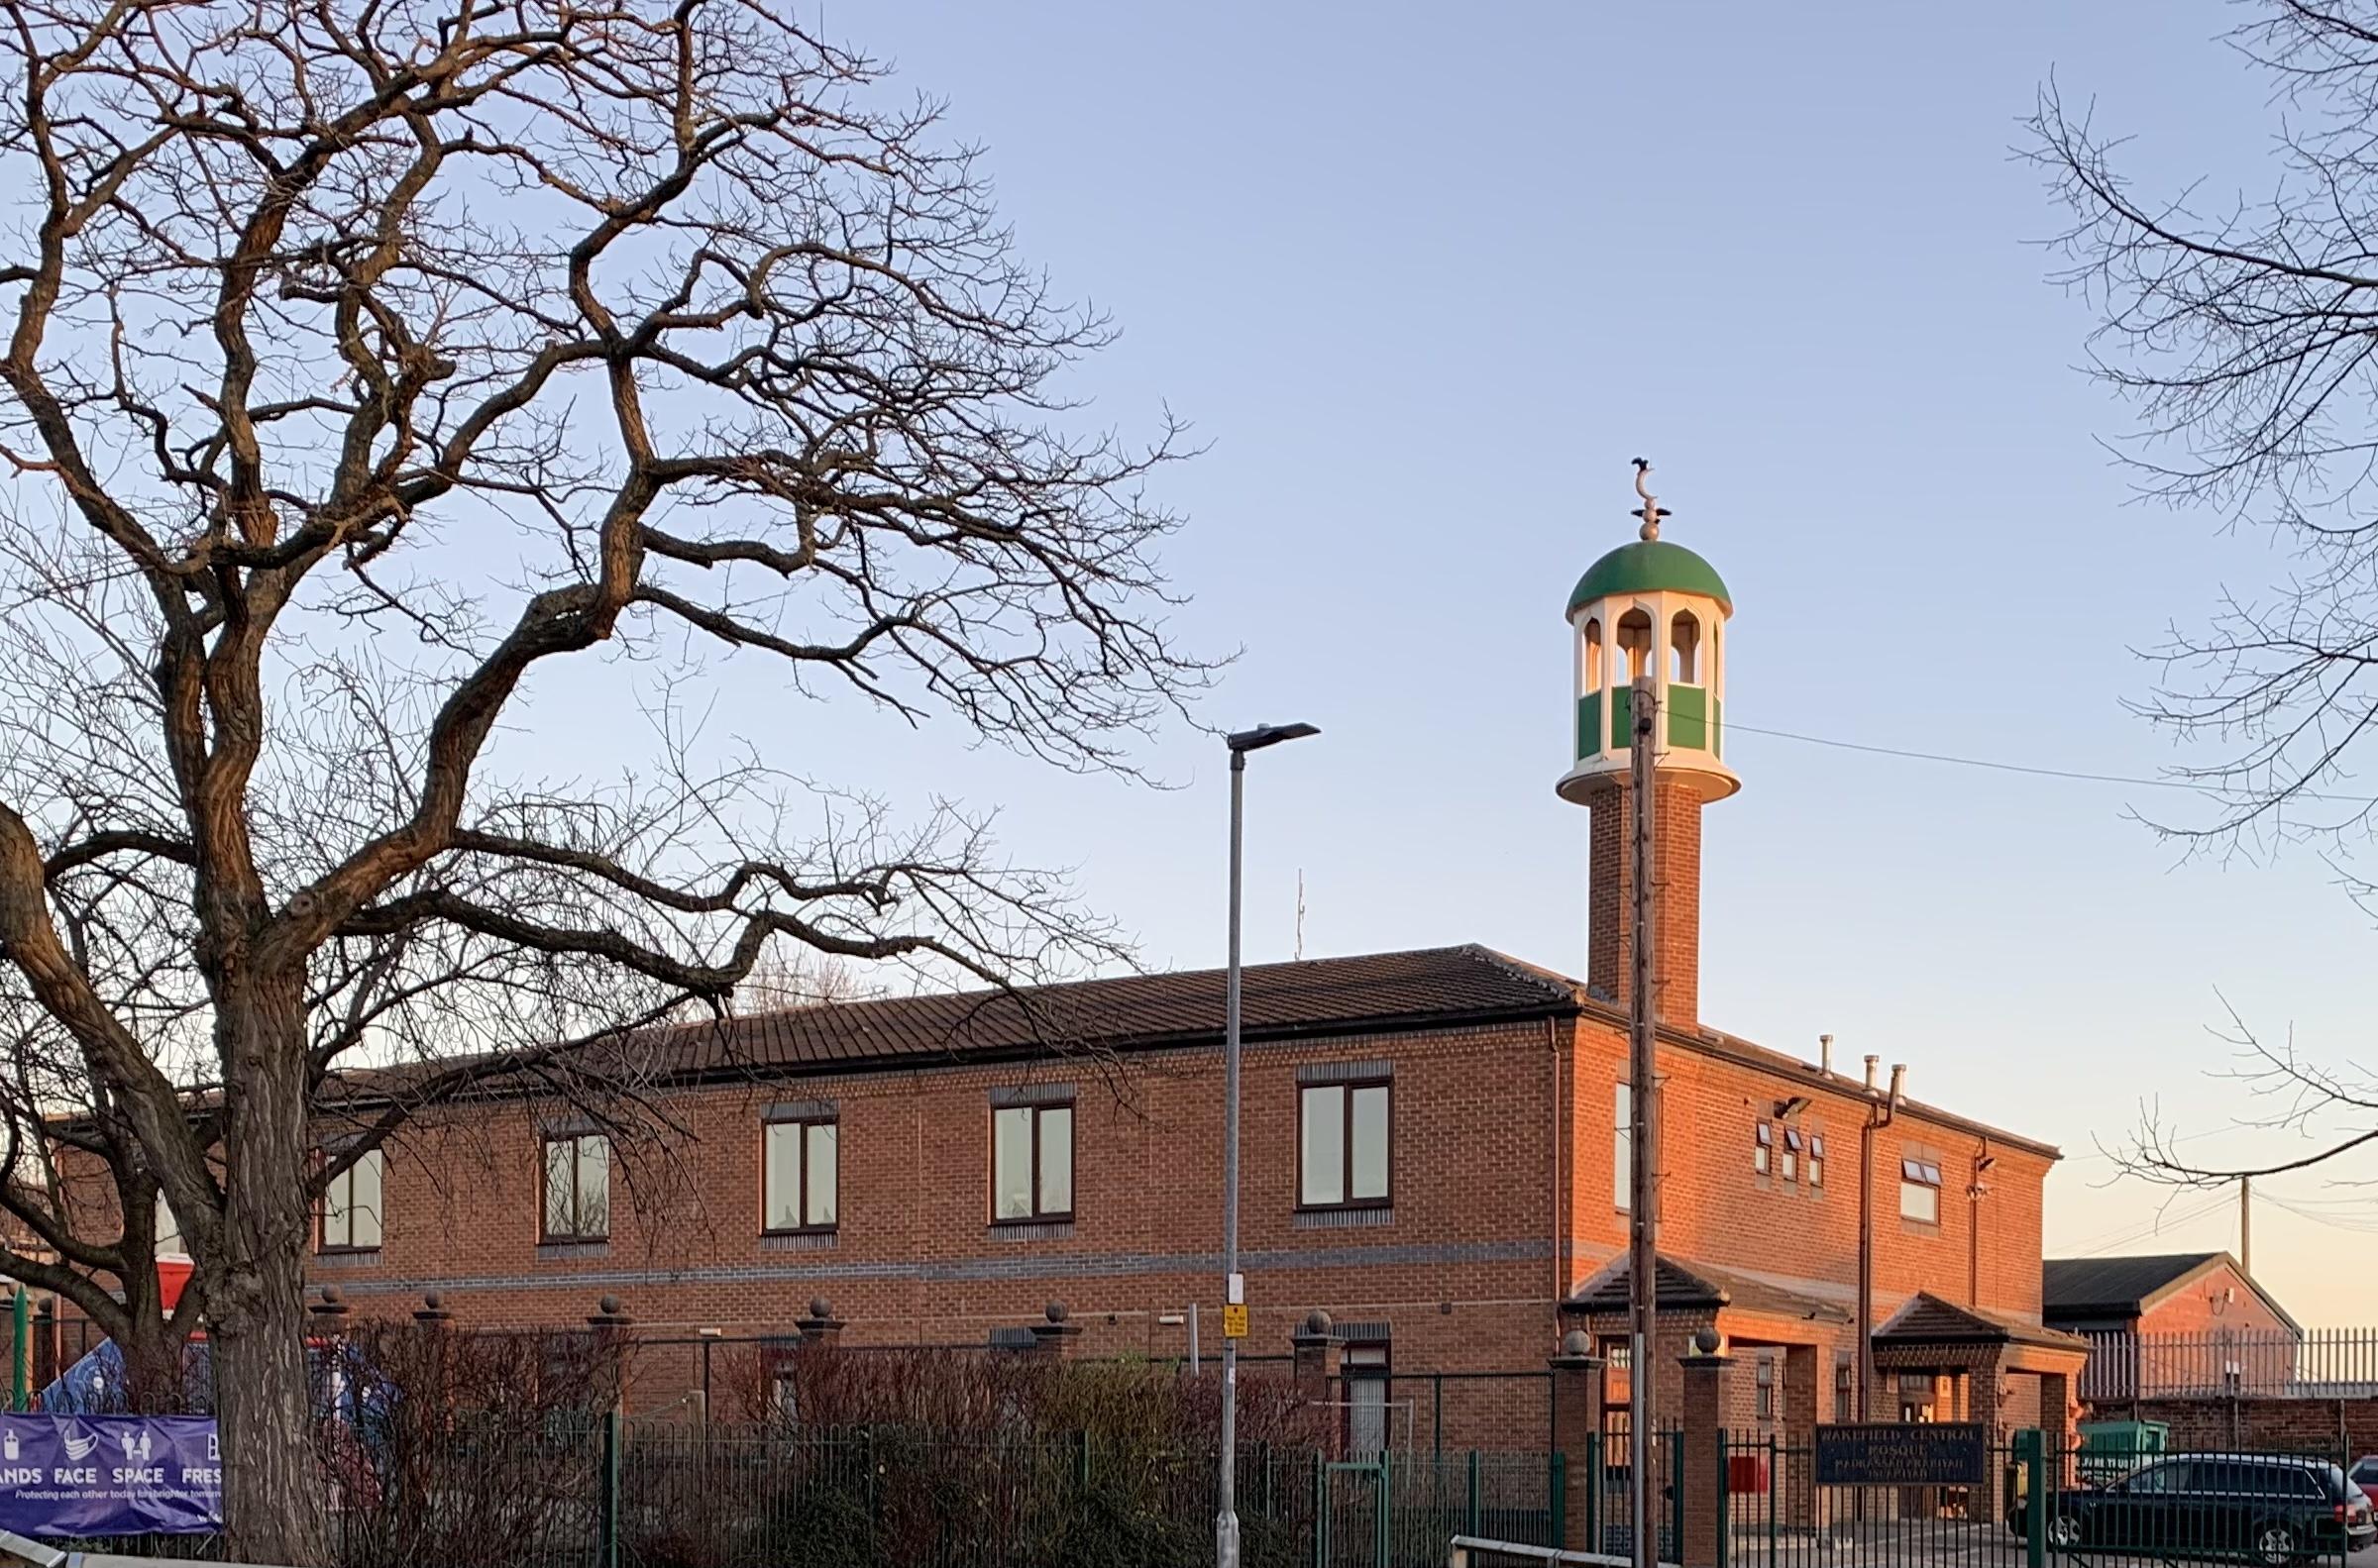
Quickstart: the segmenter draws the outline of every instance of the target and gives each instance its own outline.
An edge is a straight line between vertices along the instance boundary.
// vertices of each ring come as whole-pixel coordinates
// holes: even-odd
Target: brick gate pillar
[[[1572,1329],[1563,1337],[1561,1353],[1551,1359],[1553,1444],[1563,1455],[1564,1528],[1561,1546],[1569,1551],[1599,1551],[1599,1542],[1591,1540],[1604,1465],[1598,1443],[1604,1428],[1602,1402],[1603,1360],[1591,1354],[1591,1338],[1583,1329]]]
[[[1291,1336],[1293,1385],[1307,1402],[1326,1402],[1338,1398],[1345,1341],[1335,1333],[1333,1317],[1325,1308],[1314,1308]]]
[[[1783,1377],[1781,1442],[1775,1464],[1777,1473],[1770,1478],[1779,1525],[1802,1530],[1814,1524],[1814,1491],[1812,1480],[1814,1429],[1825,1413],[1820,1402],[1828,1391],[1821,1386],[1821,1367],[1831,1359],[1829,1349],[1808,1345],[1786,1347]]]
[[[820,1296],[810,1301],[808,1314],[797,1320],[801,1350],[824,1351],[837,1346],[846,1325],[842,1320],[834,1316],[830,1303]]]
[[[1680,1477],[1683,1537],[1680,1543],[1682,1568],[1717,1568],[1721,1560],[1721,1529],[1724,1510],[1729,1506],[1726,1457],[1719,1444],[1727,1408],[1727,1373],[1731,1360],[1717,1352],[1721,1339],[1713,1327],[1705,1327],[1695,1335],[1692,1353],[1682,1358],[1681,1438],[1684,1450]]]
[[[1069,1309],[1063,1301],[1052,1301],[1044,1307],[1043,1320],[1030,1326],[1035,1353],[1060,1359],[1069,1356],[1081,1332],[1080,1326],[1069,1321]]]
[[[2075,1481],[2071,1466],[2079,1444],[2075,1442],[2070,1379],[2068,1374],[2050,1374],[2038,1375],[2039,1420],[2050,1464],[2062,1469],[2057,1485],[2070,1487]]]
[[[1980,1423],[1987,1440],[1995,1445],[2005,1441],[2005,1414],[2001,1393],[2003,1377],[2000,1349],[1993,1347],[1979,1356],[1967,1369],[1967,1419]]]

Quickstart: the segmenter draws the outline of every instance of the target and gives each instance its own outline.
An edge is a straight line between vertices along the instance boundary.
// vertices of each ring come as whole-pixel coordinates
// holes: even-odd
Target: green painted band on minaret
[[[1701,687],[1673,683],[1668,687],[1668,740],[1672,747],[1709,750],[1708,693]]]
[[[1609,552],[1586,570],[1568,598],[1568,609],[1573,612],[1579,605],[1616,594],[1664,591],[1692,593],[1715,599],[1728,614],[1732,613],[1730,593],[1713,567],[1692,551],[1665,540],[1631,542]]]
[[[1672,683],[1668,689],[1668,744],[1673,747],[1707,751],[1722,758],[1722,704],[1703,687]],[[1605,750],[1601,725],[1604,692],[1585,692],[1576,701],[1575,759],[1582,761]],[[1632,687],[1618,686],[1608,690],[1610,720],[1606,750],[1625,751],[1631,744]]]

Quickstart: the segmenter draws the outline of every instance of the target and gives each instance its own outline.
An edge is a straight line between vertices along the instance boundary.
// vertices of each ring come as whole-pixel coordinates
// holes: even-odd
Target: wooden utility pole
[[[1654,1391],[1656,1379],[1658,1135],[1655,1021],[1655,825],[1658,695],[1651,674],[1635,678],[1631,691],[1631,808],[1630,1095],[1630,1358],[1629,1363],[1631,1542],[1636,1568],[1657,1568],[1658,1529],[1653,1526],[1652,1505],[1659,1495],[1649,1478],[1656,1443]]]

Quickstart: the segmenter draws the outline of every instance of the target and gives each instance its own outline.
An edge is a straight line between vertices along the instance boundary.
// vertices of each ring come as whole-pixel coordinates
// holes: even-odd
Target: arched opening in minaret
[[[1598,618],[1588,618],[1582,629],[1582,688],[1588,692],[1600,691],[1605,687],[1604,653],[1602,642],[1602,626]]]
[[[1671,666],[1670,679],[1673,683],[1692,685],[1699,683],[1700,624],[1690,611],[1678,610],[1671,621]]]
[[[1627,677],[1631,680],[1653,674],[1654,628],[1650,615],[1639,606],[1624,613],[1617,624],[1617,643],[1627,659]]]

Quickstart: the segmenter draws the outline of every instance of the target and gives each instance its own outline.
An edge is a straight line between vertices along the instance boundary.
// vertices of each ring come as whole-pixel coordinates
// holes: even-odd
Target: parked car
[[[2378,1455],[2369,1455],[2356,1460],[2348,1471],[2348,1477],[2370,1497],[2378,1503]]]
[[[2111,1485],[2055,1493],[2044,1525],[2050,1550],[2111,1549],[2163,1555],[2249,1561],[2265,1568],[2282,1568],[2324,1554],[2363,1550],[2378,1536],[2370,1500],[2339,1466],[2328,1461],[2280,1455],[2203,1453],[2174,1456],[2150,1463]],[[2017,1506],[2009,1522],[2018,1530],[2027,1529],[2026,1504]]]

